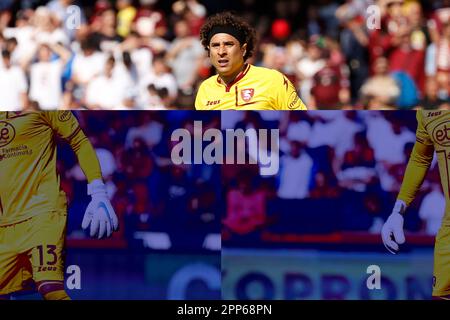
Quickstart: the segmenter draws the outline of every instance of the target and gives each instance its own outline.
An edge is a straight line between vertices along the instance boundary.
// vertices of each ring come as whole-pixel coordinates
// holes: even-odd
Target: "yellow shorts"
[[[436,241],[434,255],[434,263],[433,286],[433,296],[439,297],[446,296],[450,295],[450,225],[443,225],[440,230],[436,238]]]
[[[65,210],[55,212],[39,214],[22,222],[8,226],[0,227],[0,295],[4,295],[25,290],[29,290],[31,282],[48,281],[64,281],[64,269],[63,252],[65,240],[67,214]]]

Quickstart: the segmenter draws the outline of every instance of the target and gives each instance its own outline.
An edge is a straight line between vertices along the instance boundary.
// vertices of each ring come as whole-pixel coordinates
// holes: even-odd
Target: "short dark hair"
[[[15,37],[11,37],[11,38],[6,39],[6,42],[9,46],[10,44],[14,45],[18,45],[18,41]]]
[[[256,44],[256,32],[254,28],[241,18],[235,15],[230,12],[222,12],[209,17],[205,23],[202,27],[200,31],[200,39],[203,46],[205,50],[209,52],[209,46],[210,34],[212,29],[218,26],[226,26],[233,27],[239,30],[244,36],[245,40],[241,45],[245,43],[247,44],[247,49],[244,57],[244,61],[253,56]]]
[[[10,59],[11,57],[11,52],[9,50],[5,49],[4,48],[1,52],[1,54],[2,58],[6,59]]]
[[[83,51],[88,50],[98,51],[99,49],[99,43],[95,37],[91,34],[92,35],[89,35],[84,39],[81,41],[81,48]]]

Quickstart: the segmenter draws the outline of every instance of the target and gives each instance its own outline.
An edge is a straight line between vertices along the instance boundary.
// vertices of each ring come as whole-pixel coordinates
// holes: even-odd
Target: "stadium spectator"
[[[0,87],[2,88],[0,91],[0,110],[5,111],[19,111],[28,108],[28,98],[27,94],[28,86],[26,79],[25,74],[20,67],[12,65],[11,58],[11,53],[5,49],[1,52],[1,56],[3,67],[0,71]]]
[[[55,17],[50,10],[46,7],[38,7],[34,13],[32,17],[31,22],[33,29],[33,34],[32,39],[35,45],[37,45],[44,42],[53,44],[60,43],[66,46],[69,44],[69,39],[67,35],[62,28],[61,29],[55,20]]]
[[[276,239],[297,239],[295,235],[282,230],[296,230],[287,226],[285,218],[297,216],[298,211],[293,211],[292,207],[312,208],[318,212],[332,212],[335,218],[333,230],[355,232],[368,235],[379,232],[385,218],[390,212],[390,205],[399,189],[415,139],[415,113],[374,111],[367,113],[352,111],[311,111],[306,114],[294,112],[287,114],[272,115],[266,119],[258,113],[248,111],[242,118],[231,114],[226,114],[221,117],[227,127],[242,128],[269,128],[274,126],[280,129],[280,148],[282,152],[280,162],[280,172],[272,177],[262,177],[259,168],[247,166],[242,172],[239,166],[224,165],[222,169],[222,187],[227,198],[224,239],[227,245],[257,245],[266,240],[273,239],[269,235],[274,232]],[[437,170],[432,170],[420,192],[419,200],[412,206],[411,221],[404,226],[412,233],[432,234],[433,225],[438,225],[443,210],[440,203],[443,197],[442,191],[436,183],[440,179]],[[255,193],[247,196],[254,201],[253,213],[259,212],[260,199],[256,199],[257,192],[264,192],[266,216],[265,223],[256,226],[245,220],[241,221],[235,211],[237,207],[243,210],[249,204],[236,185],[245,186],[251,182]],[[323,215],[309,215],[305,211],[305,218],[298,218],[298,223],[303,223],[305,227],[300,229],[313,233],[321,233],[326,232],[313,224],[322,225]],[[298,162],[290,167],[289,163],[299,161],[298,154],[307,155],[311,160],[310,165],[303,165]],[[238,233],[232,231],[233,226],[238,230],[243,230],[242,236],[236,237]],[[263,181],[264,188],[254,181]],[[260,220],[255,216],[255,224]],[[283,196],[282,190],[289,196]],[[251,181],[243,184],[243,180]],[[240,242],[232,242],[238,238]],[[245,177],[240,176],[245,172]]]
[[[284,151],[289,149],[289,141],[294,140],[298,141],[305,144],[307,143],[311,133],[311,120],[307,114],[301,114],[297,112],[291,112],[281,121],[279,125],[277,123],[275,127],[280,129],[282,137],[280,144],[280,149]]]
[[[172,11],[174,15],[177,19],[181,19],[186,21],[189,27],[190,33],[192,35],[198,35],[203,24],[205,20],[207,13],[206,8],[199,1],[195,0],[180,0],[174,2],[172,6]]]
[[[337,179],[329,174],[325,174],[327,173],[320,171],[315,174],[313,186],[310,191],[310,199],[336,199],[340,196],[341,192],[340,188],[337,184]]]
[[[79,100],[83,106],[85,103],[85,99],[86,89],[90,81],[94,80],[94,78],[103,73],[107,57],[105,53],[99,51],[98,44],[92,36],[90,36],[81,42],[81,52],[76,53],[72,65],[72,77],[71,79],[77,89],[75,98]]]
[[[145,232],[149,231],[168,232],[174,249],[202,250],[205,234],[218,232],[221,211],[219,209],[221,176],[218,168],[204,165],[190,166],[179,168],[172,166],[170,161],[162,161],[158,158],[170,153],[170,135],[165,134],[182,123],[194,122],[190,112],[184,113],[178,121],[171,113],[113,112],[96,111],[98,112],[74,112],[80,124],[86,132],[96,151],[108,192],[117,214],[124,227],[114,236],[111,243],[103,242],[109,247],[117,245],[137,246],[142,249],[142,243],[136,232]],[[63,143],[58,153],[58,171],[61,175],[61,185],[67,193],[69,207],[68,240],[81,240],[89,245],[87,234],[81,230],[81,222],[88,198],[86,193],[85,178],[70,147]],[[219,123],[217,114],[204,118],[205,126],[215,126]],[[179,232],[172,232],[173,221],[178,221]],[[183,243],[187,239],[196,239],[195,242]],[[170,194],[170,201],[163,197]],[[176,204],[181,210],[173,210]],[[197,172],[210,172],[205,174]]]
[[[17,51],[16,50],[18,46],[18,42],[16,38],[12,37],[14,38],[10,38],[6,39],[5,44],[5,49],[9,51],[12,55],[11,60],[13,64],[17,64],[20,62],[17,55]]]
[[[399,43],[394,49],[393,47],[389,57],[389,67],[391,72],[393,72],[394,76],[401,84],[401,89],[406,90],[406,86],[408,79],[402,80],[407,77],[407,76],[414,81],[415,86],[408,90],[416,90],[410,94],[420,97],[424,91],[425,71],[425,51],[423,48],[415,49],[411,41],[411,35],[412,31],[411,27],[401,27],[397,34]],[[410,105],[408,102],[401,103],[401,107],[414,107],[417,103],[417,101],[412,101]],[[397,76],[399,75],[404,75],[401,77]]]
[[[216,194],[214,191],[214,186],[210,185],[210,183],[200,182],[192,188],[192,195],[189,202],[188,206],[189,220],[188,220],[190,224],[199,231],[204,232],[207,230],[208,226],[215,224],[218,225],[219,222],[215,213],[218,201]]]
[[[304,148],[305,144],[301,142],[301,136],[300,141],[292,139],[290,142],[289,152],[281,157],[280,162],[280,183],[278,189],[278,197],[285,199],[301,199],[306,198],[309,194],[309,189],[313,165],[313,161]]]
[[[388,60],[384,57],[378,57],[374,64],[374,75],[367,79],[361,88],[362,102],[366,109],[373,110],[379,110],[393,108],[400,94],[400,89],[396,81],[389,73]]]
[[[343,163],[340,171],[337,176],[340,186],[347,189],[359,192],[365,192],[368,185],[370,185],[376,177],[377,173],[375,169],[375,164],[376,166],[374,151],[369,144],[366,137],[365,132],[360,132],[355,135],[354,139],[355,141],[353,149],[346,152],[344,156]]]
[[[149,73],[153,73],[152,60],[153,62],[153,53],[144,41],[144,40],[138,33],[134,32],[130,32],[130,33],[119,46],[116,47],[114,51],[116,56],[121,54],[122,55],[126,54],[129,58],[130,62],[130,68],[134,69],[132,72],[134,81],[136,82],[147,75]]]
[[[128,214],[125,218],[127,223],[127,233],[132,233],[137,231],[141,231],[152,230],[157,223],[155,220],[159,220],[162,216],[161,212],[156,210],[156,209],[151,202],[150,191],[147,184],[139,181],[136,184],[135,182],[131,188],[132,202]]]
[[[32,100],[38,103],[39,109],[46,110],[55,110],[62,107],[62,98],[63,94],[62,79],[63,70],[72,55],[63,45],[52,43],[54,44],[41,44],[37,49],[37,62],[32,63],[33,56],[23,63],[24,70],[28,70],[27,65],[31,63],[29,74],[30,76],[30,90],[29,95]],[[57,54],[58,58],[54,60],[52,58],[53,54]]]
[[[297,67],[297,76],[300,81],[300,94],[306,105],[310,105],[312,97],[311,90],[313,86],[313,78],[315,74],[325,67],[326,63],[325,59],[323,57],[323,44],[320,39],[312,38],[309,43],[307,48],[307,52],[305,56],[298,62]]]
[[[162,11],[155,8],[155,4],[159,1],[157,0],[139,0],[140,7],[138,7],[135,19],[134,18],[133,30],[138,32],[141,36],[146,37],[153,37],[151,36],[164,37],[168,30],[166,16]]]
[[[47,5],[48,9],[55,15],[58,24],[61,25],[70,40],[74,40],[76,35],[77,30],[85,28],[87,23],[84,11],[76,2],[75,0],[51,0]]]
[[[411,45],[413,49],[420,51],[424,51],[429,46],[432,41],[429,29],[427,25],[426,20],[424,16],[422,7],[420,3],[415,1],[411,1],[404,4],[404,14],[408,20],[411,27]]]
[[[151,157],[150,149],[146,146],[145,141],[137,137],[133,142],[132,148],[125,154],[125,158],[124,163],[126,164],[125,173],[127,177],[131,180],[137,180],[141,179],[144,180],[150,176],[154,167],[154,161],[152,155]]]
[[[368,131],[367,136],[369,141],[375,152],[375,158],[377,162],[383,163],[387,166],[399,163],[404,163],[405,161],[404,147],[406,143],[415,141],[414,133],[405,126],[398,116],[392,114],[391,117],[387,111],[384,115],[372,113],[373,119],[367,122],[368,126]]]
[[[425,91],[425,96],[423,100],[421,102],[421,106],[425,109],[431,110],[440,108],[444,106],[445,100],[445,99],[440,98],[446,96],[446,94],[441,94],[436,78],[432,77],[431,77],[427,79]]]
[[[265,193],[254,185],[254,176],[250,173],[245,171],[240,173],[237,179],[237,188],[229,191],[226,196],[227,210],[223,225],[227,231],[239,236],[248,236],[252,237],[259,231],[266,221],[266,204]]]
[[[197,76],[203,60],[204,50],[198,38],[191,35],[188,24],[185,20],[180,20],[176,22],[174,27],[175,37],[167,53],[166,58],[170,67],[171,67],[179,89],[183,95],[188,96],[192,95],[196,86]]]
[[[450,100],[449,67],[450,1],[444,0],[431,2],[415,0],[352,0],[346,1],[330,0],[315,2],[310,0],[301,2],[278,0],[266,7],[257,5],[256,1],[242,0],[222,4],[201,0],[183,0],[168,2],[159,0],[115,1],[100,0],[93,2],[69,0],[28,0],[30,1],[2,2],[0,13],[0,47],[10,52],[12,65],[21,66],[41,43],[58,43],[75,54],[74,61],[69,60],[61,75],[63,88],[61,108],[86,109],[84,90],[92,80],[105,69],[102,61],[85,56],[86,45],[105,61],[110,54],[126,65],[135,83],[148,84],[136,87],[140,92],[133,92],[135,109],[193,109],[198,83],[214,74],[209,59],[197,47],[200,29],[207,17],[219,12],[233,10],[253,25],[258,33],[258,42],[253,56],[249,62],[254,65],[275,68],[282,72],[295,84],[297,92],[305,103],[320,109],[328,108],[339,109],[399,109],[423,108],[448,109]],[[399,87],[399,94],[395,100],[386,97],[368,95],[362,90],[363,84],[379,79],[379,58],[386,58],[389,76],[394,78],[397,84],[393,86],[389,80],[383,86]],[[149,87],[149,79],[155,76],[153,56],[163,56],[158,64],[169,66],[164,68],[165,78],[172,77],[169,85]],[[368,7],[377,4],[381,17]],[[31,78],[30,69],[24,69],[27,79]],[[91,68],[85,60],[95,60]],[[181,91],[177,100],[173,89]],[[388,99],[390,104],[382,106]],[[71,77],[75,83],[68,82]]]
[[[9,50],[11,54],[13,64],[19,64],[23,58],[28,55],[32,51],[34,46],[33,33],[33,27],[31,23],[32,16],[35,12],[31,12],[17,12],[15,23],[12,25],[8,25],[3,31],[3,35],[5,38],[5,45],[4,49]]]
[[[134,99],[128,95],[132,92],[133,84],[131,77],[124,66],[116,62],[114,58],[111,55],[107,60],[105,66],[105,70],[103,74],[95,76],[95,78],[87,84],[85,101],[87,108],[92,110],[99,109],[109,110],[130,109],[134,108]]]
[[[163,56],[164,55],[156,55],[153,60],[153,73],[150,73],[140,80],[139,86],[140,88],[140,95],[139,99],[141,106],[145,109],[152,105],[152,96],[148,89],[150,85],[153,85],[156,90],[167,89],[169,99],[167,104],[171,105],[176,99],[178,95],[178,88],[177,83],[175,78],[172,74]]]
[[[313,77],[311,90],[312,98],[310,102],[310,106],[315,109],[340,109],[350,102],[350,95],[348,77],[348,73],[342,65],[333,61],[331,55],[331,51],[325,50],[322,57],[326,60],[325,66],[318,71]]]
[[[436,77],[438,85],[439,91],[439,97],[448,101],[450,94],[450,21],[446,21],[448,22],[443,26],[443,30],[442,35],[439,40],[437,44],[436,53],[436,66],[437,72]]]
[[[134,126],[131,126],[126,135],[125,140],[125,148],[128,149],[132,147],[135,139],[139,138],[143,140],[148,148],[152,148],[160,143],[163,135],[164,127],[162,123],[155,118],[155,114],[146,113],[142,115],[142,116]]]
[[[123,38],[117,34],[117,27],[116,14],[114,8],[106,7],[99,12],[98,16],[95,20],[91,25],[91,34],[96,40],[99,44],[101,50],[107,52],[112,51],[115,46],[123,41]]]

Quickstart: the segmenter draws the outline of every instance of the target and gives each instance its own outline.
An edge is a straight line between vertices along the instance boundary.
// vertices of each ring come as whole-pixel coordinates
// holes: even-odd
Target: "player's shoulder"
[[[265,77],[276,78],[283,78],[284,76],[281,72],[275,69],[273,69],[265,67],[251,65],[249,71],[250,72],[254,75],[257,75]]]
[[[44,121],[50,125],[55,126],[53,125],[59,126],[70,125],[70,120],[72,119],[73,115],[72,111],[66,110],[43,110],[45,111],[40,111],[38,112],[40,116]]]
[[[439,118],[443,116],[448,116],[450,113],[440,110],[417,110],[416,112],[416,116],[419,122],[420,121],[425,122],[435,120],[433,119]]]
[[[264,67],[256,66],[251,66],[250,73],[251,73],[251,77],[269,85],[273,89],[274,87],[279,88],[283,87],[284,88],[289,88],[290,82],[284,74],[278,70]]]
[[[217,87],[218,77],[218,75],[215,75],[208,78],[202,82],[198,88],[196,95],[195,102],[195,108],[198,110],[206,110],[206,106],[205,105],[210,95],[214,95],[214,91],[216,93],[218,92],[214,89]]]
[[[218,79],[218,75],[213,75],[206,79],[200,84],[200,88],[203,89],[212,87],[217,85]]]

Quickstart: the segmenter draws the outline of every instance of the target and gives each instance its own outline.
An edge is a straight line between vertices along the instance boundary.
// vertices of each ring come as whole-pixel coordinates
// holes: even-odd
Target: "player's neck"
[[[221,82],[227,86],[232,83],[243,73],[246,68],[247,64],[244,63],[241,68],[239,68],[236,72],[229,76],[221,75],[219,75],[219,78]]]

